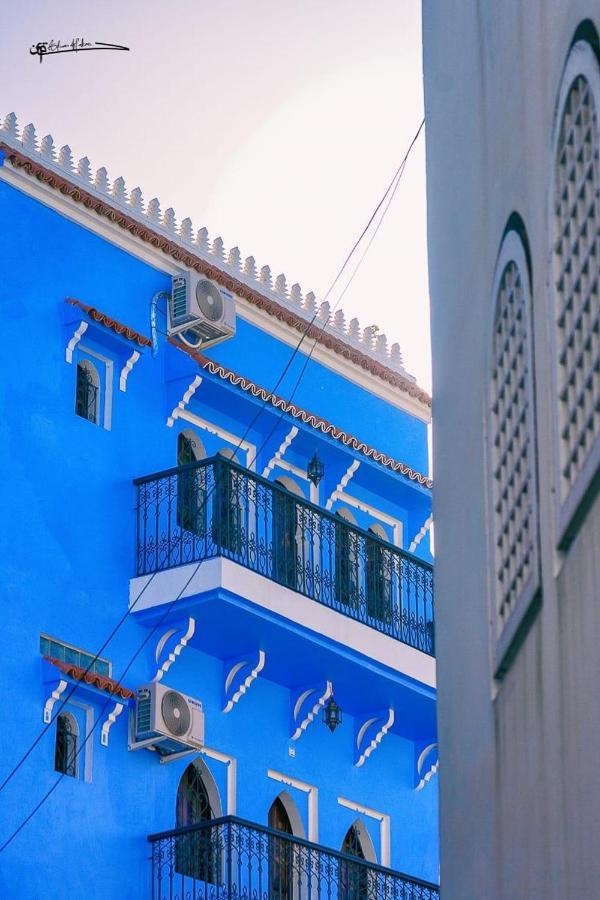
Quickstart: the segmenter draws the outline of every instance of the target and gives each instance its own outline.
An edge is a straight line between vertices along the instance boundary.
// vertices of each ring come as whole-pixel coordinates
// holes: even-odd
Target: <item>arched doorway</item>
[[[365,827],[358,819],[348,830],[342,843],[341,851],[345,856],[354,858],[362,862],[354,863],[348,859],[340,860],[339,872],[338,895],[339,900],[364,900],[369,894],[369,868],[363,864],[367,860],[375,863],[376,859],[373,844]]]
[[[359,604],[359,557],[357,544],[358,540],[357,534],[350,526],[357,524],[354,515],[345,506],[336,511],[335,534],[335,585],[337,601],[347,607],[357,609]]]
[[[293,894],[293,869],[294,845],[292,841],[272,834],[269,839],[269,900],[292,900]],[[286,792],[282,792],[273,802],[268,812],[268,825],[271,830],[292,836],[295,832],[293,822],[296,824],[296,829],[302,828],[299,814],[291,798]]]
[[[297,589],[305,569],[303,557],[304,551],[303,531],[299,519],[299,509],[296,502],[295,497],[303,497],[303,493],[294,480],[287,476],[280,476],[274,482],[285,490],[278,490],[273,492],[273,572],[275,578],[287,587]],[[303,552],[299,554],[299,547]]]
[[[376,522],[369,527],[369,532],[381,540],[366,540],[366,577],[367,611],[369,616],[388,626],[392,625],[392,558],[390,552],[380,541],[387,540],[387,535],[384,528]]]
[[[219,450],[214,465],[214,493],[212,519],[212,535],[218,553],[238,557],[244,552],[244,534],[245,510],[247,506],[247,486],[242,473],[226,464],[223,459],[239,464],[236,451],[226,447]]]
[[[177,467],[183,467],[177,476],[177,525],[184,531],[202,538],[206,531],[206,473],[204,468],[191,465],[205,458],[205,450],[202,442],[192,430],[186,430],[179,433],[177,441]]]
[[[186,768],[179,783],[176,801],[176,828],[182,828],[207,823],[221,814],[220,803],[216,786],[204,763],[197,759]],[[216,884],[219,876],[221,857],[217,832],[209,827],[187,832],[175,839],[175,870],[180,874],[204,882]]]

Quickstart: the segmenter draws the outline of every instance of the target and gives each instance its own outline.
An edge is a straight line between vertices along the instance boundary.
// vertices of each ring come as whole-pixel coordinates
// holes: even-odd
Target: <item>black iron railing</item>
[[[439,900],[439,888],[435,885],[383,867],[235,817],[225,817],[214,821],[149,836],[152,847],[152,900],[242,900],[247,897],[256,900]]]
[[[137,575],[141,575],[221,555],[426,653],[434,655],[434,604],[432,567],[416,557],[290,493],[282,486],[275,484],[224,458],[216,457],[136,480],[137,492]]]

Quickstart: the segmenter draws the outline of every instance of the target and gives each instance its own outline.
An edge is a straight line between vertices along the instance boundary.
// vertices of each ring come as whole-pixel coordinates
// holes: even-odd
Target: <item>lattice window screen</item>
[[[554,273],[556,298],[557,354],[557,388],[561,500],[565,500],[600,433],[600,312],[599,289],[600,241],[600,202],[599,137],[596,104],[588,80],[580,74],[572,83],[564,106],[557,149],[554,218]]]
[[[530,337],[528,328],[527,299],[519,269],[513,260],[503,269],[498,288],[493,352],[494,364],[491,387],[491,430],[497,623],[499,634],[533,572],[535,535],[532,423],[530,376]]]

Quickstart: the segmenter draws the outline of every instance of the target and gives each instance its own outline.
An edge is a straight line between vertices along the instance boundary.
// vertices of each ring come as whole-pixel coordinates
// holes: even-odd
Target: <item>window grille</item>
[[[177,842],[175,848],[175,871],[181,875],[210,884],[216,884],[221,866],[220,859],[222,848],[219,847],[210,831],[187,832]],[[186,769],[180,781],[177,794],[176,807],[177,827],[184,827],[210,821],[214,816],[206,786],[197,765],[191,763]]]
[[[510,260],[503,269],[498,284],[493,346],[493,367],[491,385],[491,451],[493,520],[493,532],[495,556],[496,607],[498,631],[502,630],[534,571],[536,532],[534,504],[533,453],[533,419],[531,405],[531,345],[528,325],[527,292],[523,284],[521,271],[514,260]]]
[[[554,270],[556,337],[556,393],[560,475],[559,490],[561,503],[567,499],[600,434],[600,311],[599,288],[600,246],[600,203],[599,132],[596,102],[589,80],[580,73],[570,84],[562,110],[556,155],[554,206]]]
[[[85,361],[77,364],[76,389],[76,395],[75,410],[77,415],[95,424],[98,422],[98,408],[99,380],[96,372],[92,365]]]
[[[66,775],[73,777],[77,777],[78,731],[75,721],[71,715],[67,713],[62,713],[57,717],[55,747],[55,770]]]
[[[108,660],[101,658],[94,659],[94,655],[74,647],[66,643],[47,636],[42,634],[40,637],[40,654],[87,669],[91,663],[90,671],[103,676],[111,676],[111,664]]]
[[[339,900],[361,900],[369,895],[369,873],[367,868],[359,865],[355,865],[351,862],[346,860],[340,860],[340,865],[338,895]],[[359,830],[355,824],[348,831],[344,839],[341,849],[342,853],[360,860],[365,860],[365,856]]]

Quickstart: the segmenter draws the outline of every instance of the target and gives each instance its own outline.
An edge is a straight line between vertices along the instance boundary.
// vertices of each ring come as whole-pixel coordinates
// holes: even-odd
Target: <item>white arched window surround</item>
[[[600,415],[596,407],[600,393],[600,373],[597,362],[600,351],[600,304],[599,251],[600,203],[597,196],[600,185],[600,68],[594,49],[586,40],[577,40],[571,47],[561,79],[555,115],[550,193],[550,264],[552,399],[552,417],[554,433],[557,544],[565,550],[572,540],[600,482]]]
[[[539,590],[538,507],[536,467],[535,412],[533,382],[533,349],[530,276],[526,253],[520,235],[510,228],[503,238],[496,263],[491,300],[492,318],[489,345],[489,377],[487,399],[487,507],[489,546],[489,572],[492,619],[494,626],[496,673],[501,674],[503,661]]]

